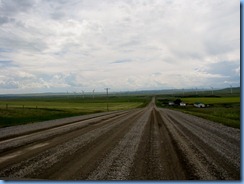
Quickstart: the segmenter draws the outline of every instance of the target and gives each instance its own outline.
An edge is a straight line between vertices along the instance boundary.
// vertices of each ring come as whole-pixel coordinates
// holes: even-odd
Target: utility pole
[[[105,88],[107,95],[107,100],[106,98],[107,104],[107,111],[109,111],[108,104],[108,90],[111,88]]]

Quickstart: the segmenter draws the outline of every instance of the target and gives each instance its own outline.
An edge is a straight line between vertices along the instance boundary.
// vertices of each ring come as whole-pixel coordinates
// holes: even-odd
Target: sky
[[[92,90],[104,92],[107,87],[112,91],[159,90],[164,89],[211,88],[224,88],[232,86],[240,86],[240,1],[236,0],[124,0],[0,0],[0,94],[9,94],[51,92],[91,92]]]

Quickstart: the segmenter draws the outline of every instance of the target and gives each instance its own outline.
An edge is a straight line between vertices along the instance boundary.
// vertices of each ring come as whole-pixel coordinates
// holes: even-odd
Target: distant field
[[[188,103],[192,104],[196,102],[200,102],[208,104],[212,104],[229,103],[236,103],[240,102],[240,97],[238,96],[234,97],[206,97],[190,98],[181,98],[181,100],[187,103]]]
[[[107,102],[106,97],[99,97],[95,99],[91,98],[74,97],[74,96],[67,97],[36,97],[14,98],[4,98],[0,99],[0,127],[10,126],[15,125],[35,122],[66,117],[87,114],[94,113],[103,112],[107,111]],[[151,99],[147,97],[134,96],[136,97],[110,97],[108,100],[108,107],[109,111],[121,110],[125,110],[145,106]]]
[[[234,97],[202,97],[184,98],[180,98],[183,102],[188,103],[186,107],[173,106],[173,107],[167,105],[167,100],[169,101],[173,101],[177,98],[172,98],[164,99],[164,104],[157,101],[157,106],[162,107],[171,108],[177,110],[207,119],[232,127],[236,128],[240,128],[240,98],[241,97],[238,96]],[[206,104],[210,106],[206,108],[197,108],[192,105],[196,102],[201,102]]]

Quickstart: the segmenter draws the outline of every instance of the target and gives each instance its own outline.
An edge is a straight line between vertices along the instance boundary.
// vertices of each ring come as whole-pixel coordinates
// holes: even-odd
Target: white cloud
[[[78,1],[74,0],[65,1],[29,0],[2,0],[0,8],[0,65],[4,67],[0,70],[10,86],[16,86],[15,90],[4,90],[4,92],[25,92],[21,89],[43,90],[64,90],[71,89],[76,90],[97,88],[97,91],[104,91],[104,87],[109,87],[114,90],[156,89],[177,88],[211,85],[225,87],[225,81],[231,81],[236,84],[240,83],[237,73],[240,61],[240,2],[236,0],[231,1],[225,0],[198,0],[194,1],[186,0],[179,1],[175,0],[164,1],[160,0],[120,0],[116,1],[106,0],[101,1],[93,0]],[[227,63],[229,70],[237,71],[230,75],[224,67],[221,73],[218,64]],[[14,77],[11,73],[17,71],[22,72]],[[0,87],[6,89],[6,83]]]

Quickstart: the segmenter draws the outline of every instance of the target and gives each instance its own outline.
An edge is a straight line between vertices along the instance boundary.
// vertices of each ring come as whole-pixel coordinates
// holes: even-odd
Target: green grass
[[[0,117],[1,127],[11,126],[21,124],[31,123],[39,121],[43,121],[53,119],[61,118],[70,116],[81,115],[81,113],[72,111],[67,111],[55,109],[43,109],[27,108],[21,109],[23,108],[10,108],[6,109],[2,108],[1,110],[0,108]]]
[[[172,101],[176,100],[174,98],[161,100],[161,103],[158,99],[157,102],[157,106],[162,107],[170,108],[172,109],[181,111],[190,114],[197,116],[216,122],[232,127],[236,128],[240,128],[240,97],[236,96],[237,97],[204,97],[186,98],[182,98],[180,99],[188,104],[186,107],[175,106],[171,107],[167,105],[166,105],[168,101]],[[197,108],[193,106],[194,102],[200,102],[210,105],[206,108]]]
[[[217,104],[230,103],[235,103],[240,102],[240,97],[238,96],[234,97],[206,97],[190,98],[181,98],[181,100],[187,103],[192,104],[196,102],[201,102],[207,104],[215,104],[219,103]]]
[[[36,97],[8,98],[4,98],[0,99],[0,127],[12,126],[14,125],[30,123],[47,120],[56,119],[60,118],[94,113],[103,112],[107,111],[107,101],[105,97],[97,97],[96,99],[88,98],[76,97],[57,96],[52,97]],[[150,97],[136,96],[132,97],[109,97],[108,102],[109,111],[121,110],[125,110],[140,107],[145,107],[150,100]]]

